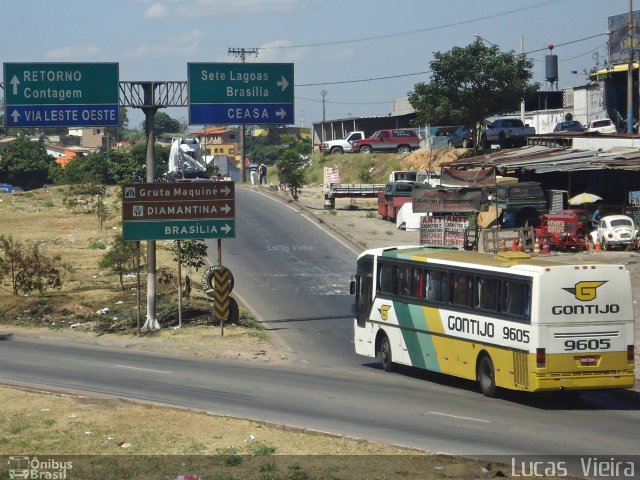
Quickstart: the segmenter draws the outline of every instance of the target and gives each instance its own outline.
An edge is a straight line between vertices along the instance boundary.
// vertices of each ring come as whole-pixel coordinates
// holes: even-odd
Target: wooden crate
[[[480,232],[480,236],[478,244],[478,252],[491,252],[495,253],[499,251],[501,242],[504,241],[507,250],[511,251],[514,237],[519,244],[523,246],[525,252],[532,253],[533,251],[535,239],[533,227],[521,227],[510,229],[484,229]]]

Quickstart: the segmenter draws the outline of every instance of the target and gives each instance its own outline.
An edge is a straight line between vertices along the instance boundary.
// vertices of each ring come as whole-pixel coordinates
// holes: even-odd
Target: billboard
[[[634,55],[636,61],[640,52],[637,50],[639,45],[638,33],[640,26],[640,11],[633,11],[633,37],[630,39],[628,28],[628,21],[629,17],[628,13],[608,17],[609,45],[609,63],[612,65],[628,63],[630,48],[636,49]]]
[[[480,210],[483,192],[479,189],[468,191],[449,190],[432,188],[427,188],[416,186],[412,191],[413,213],[468,213]]]

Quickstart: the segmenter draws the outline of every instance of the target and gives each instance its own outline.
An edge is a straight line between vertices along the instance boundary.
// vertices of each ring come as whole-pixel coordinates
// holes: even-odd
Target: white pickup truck
[[[321,146],[321,151],[324,153],[339,154],[352,152],[352,147],[350,142],[356,140],[360,140],[366,138],[364,131],[352,131],[343,139],[331,140],[323,142]]]
[[[487,149],[496,144],[503,148],[511,146],[523,146],[527,144],[527,137],[531,135],[535,135],[535,128],[531,127],[525,126],[521,120],[517,118],[505,118],[501,119],[497,119],[488,124],[481,137],[481,144],[483,149]]]

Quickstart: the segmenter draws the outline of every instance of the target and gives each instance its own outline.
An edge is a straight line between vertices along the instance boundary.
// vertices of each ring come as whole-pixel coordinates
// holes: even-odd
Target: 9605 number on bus
[[[571,351],[602,350],[606,350],[610,349],[611,345],[611,339],[582,339],[580,340],[566,340],[564,343],[565,351]]]

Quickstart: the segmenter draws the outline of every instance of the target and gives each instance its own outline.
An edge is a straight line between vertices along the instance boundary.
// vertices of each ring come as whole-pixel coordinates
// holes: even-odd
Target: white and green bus
[[[624,266],[594,263],[583,264],[544,260],[519,252],[491,254],[415,246],[368,249],[358,257],[356,275],[351,284],[351,293],[355,295],[354,341],[356,353],[369,357],[380,357],[385,371],[391,371],[398,363],[477,381],[484,396],[495,396],[496,387],[525,391],[577,390],[610,388],[629,388],[634,386],[634,319],[630,274]]]

